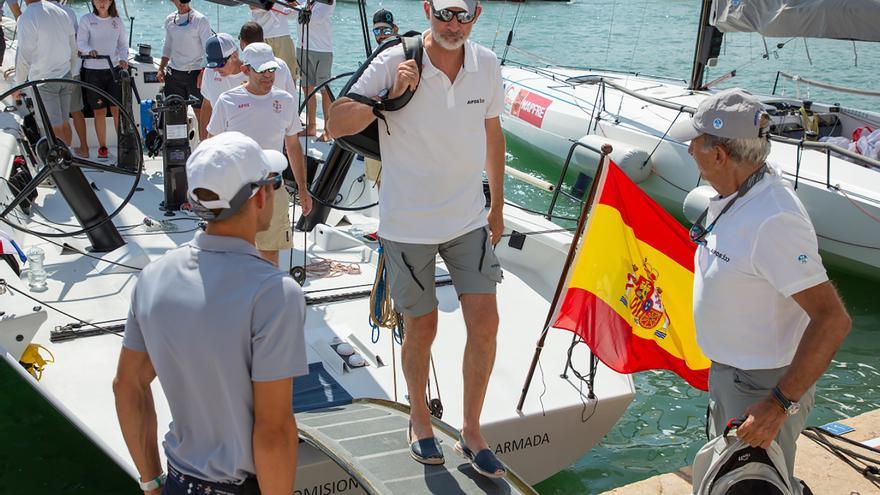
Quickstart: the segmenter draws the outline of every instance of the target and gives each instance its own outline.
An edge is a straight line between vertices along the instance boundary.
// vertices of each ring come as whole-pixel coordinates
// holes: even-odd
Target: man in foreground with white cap
[[[187,161],[188,196],[194,212],[207,221],[206,231],[197,233],[193,240],[144,267],[134,287],[117,372],[113,385],[120,428],[139,475],[141,490],[150,495],[165,495],[254,494],[293,494],[298,445],[297,428],[292,409],[293,378],[309,373],[304,341],[305,303],[299,284],[258,255],[254,243],[258,232],[269,227],[286,160],[280,152],[260,149],[256,141],[234,131],[203,141]],[[168,475],[163,474],[157,442],[157,418],[150,384],[158,376],[173,418],[163,444],[168,462]]]
[[[288,93],[273,87],[275,72],[279,67],[270,47],[264,43],[252,43],[245,48],[242,54],[242,70],[249,79],[244,85],[223,93],[218,99],[207,129],[210,136],[229,131],[236,131],[246,134],[258,142],[262,148],[280,151],[286,148],[287,155],[298,188],[303,215],[307,215],[312,209],[312,199],[308,191],[303,153],[297,135],[302,129],[294,97]],[[291,248],[293,244],[288,198],[286,194],[278,194],[275,200],[275,214],[270,229],[257,235],[256,244],[262,255],[277,266],[279,259],[278,250]]]
[[[422,5],[431,28],[423,36],[425,55],[421,75],[415,60],[406,60],[402,44],[381,52],[350,91],[363,98],[341,97],[334,103],[328,123],[333,137],[358,133],[375,120],[373,100],[398,97],[408,88],[416,90],[404,111],[385,112],[379,135],[383,173],[380,193],[380,236],[386,260],[390,290],[396,310],[404,314],[406,331],[402,350],[403,366],[408,388],[412,426],[408,440],[412,457],[423,464],[444,463],[442,452],[433,435],[425,397],[431,347],[438,328],[438,303],[435,293],[435,258],[438,253],[444,258],[458,294],[468,333],[463,366],[463,424],[457,449],[466,455],[477,472],[489,477],[502,477],[506,472],[481,433],[480,416],[494,361],[499,321],[495,293],[503,273],[493,248],[503,235],[503,187],[505,144],[499,118],[504,102],[502,80],[497,58],[492,51],[467,39],[481,11],[478,0],[433,0]],[[486,169],[492,201],[487,214],[481,176]]]
[[[676,124],[668,134],[673,140],[690,141],[689,152],[694,158],[701,175],[718,193],[691,229],[691,239],[699,245],[695,255],[694,294],[694,316],[699,346],[712,362],[709,383],[709,435],[720,435],[731,418],[746,417],[736,434],[750,445],[767,449],[774,438],[784,453],[789,478],[793,476],[796,442],[814,402],[816,381],[821,377],[850,329],[851,321],[823,266],[812,221],[789,183],[765,161],[770,151],[769,120],[760,101],[740,89],[729,89],[704,98],[693,117]]]

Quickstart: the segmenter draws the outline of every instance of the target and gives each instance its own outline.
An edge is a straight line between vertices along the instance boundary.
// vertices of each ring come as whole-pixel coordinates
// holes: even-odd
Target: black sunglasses
[[[372,31],[375,37],[377,37],[381,35],[392,35],[393,33],[393,29],[388,27],[380,27],[376,28],[373,28]]]
[[[274,190],[279,190],[283,183],[283,179],[282,175],[278,174],[271,174],[267,178],[257,182],[256,184],[261,186],[264,185],[271,185]]]
[[[447,9],[443,9],[437,10],[432,7],[432,13],[435,18],[446,23],[451,22],[453,18],[456,18],[460,24],[468,24],[474,21],[475,15],[465,11],[458,12]]]

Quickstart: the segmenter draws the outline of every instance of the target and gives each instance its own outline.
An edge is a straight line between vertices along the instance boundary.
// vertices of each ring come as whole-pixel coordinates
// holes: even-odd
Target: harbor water
[[[576,0],[571,3],[545,2],[518,3],[483,2],[484,11],[471,36],[501,55],[513,20],[517,20],[510,60],[623,70],[687,79],[690,70],[700,2],[693,0]],[[631,407],[600,444],[573,465],[536,486],[541,494],[572,494],[597,493],[687,465],[704,441],[706,396],[669,372],[643,372],[634,377],[638,392]],[[6,366],[0,366],[0,494],[122,494],[139,493],[127,475]],[[841,85],[877,90],[876,74],[880,53],[875,45],[845,41],[763,39],[757,35],[739,34],[726,37],[718,67],[709,70],[707,81],[736,68],[738,74],[724,86],[738,85],[757,92],[770,93],[779,70]],[[829,272],[853,317],[853,330],[820,383],[810,424],[821,424],[880,408],[880,308],[873,293],[877,284],[849,273]],[[340,2],[334,14],[334,74],[353,70],[365,57],[356,5]],[[134,42],[152,44],[154,56],[161,53],[164,18],[173,8],[171,3],[158,0],[127,0],[128,16],[133,17]],[[555,183],[559,164],[514,139],[508,139],[509,165]],[[393,11],[401,31],[427,27],[420,0],[368,0],[368,17],[381,6]],[[776,93],[876,110],[878,99],[821,92],[780,79]],[[215,30],[237,35],[240,24],[250,17],[246,7],[221,7],[199,0],[191,4],[209,17]],[[507,199],[535,210],[546,210],[550,197],[526,184],[507,179]],[[558,214],[575,216],[576,206],[563,204]],[[552,363],[545,363],[548,381],[557,375]],[[87,12],[87,3],[76,3],[72,6],[81,14]],[[121,16],[126,16],[121,0],[116,0]],[[117,354],[102,357],[115,364]],[[504,338],[504,315],[499,338]],[[50,364],[44,373],[54,372]]]

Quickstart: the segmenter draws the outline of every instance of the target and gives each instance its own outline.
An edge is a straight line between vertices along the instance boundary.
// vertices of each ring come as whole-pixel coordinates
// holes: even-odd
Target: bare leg
[[[490,376],[494,363],[496,348],[496,339],[499,323],[495,294],[465,294],[459,297],[467,329],[467,339],[463,363],[464,390],[462,435],[467,446],[475,453],[489,446],[480,431],[480,417]]]
[[[66,144],[66,145],[70,146],[72,139],[72,135],[70,126],[67,121],[66,121],[61,124],[56,126],[52,126],[56,137]]]
[[[307,120],[306,129],[299,135],[312,136],[316,136],[316,109],[317,105],[316,98],[314,96],[307,101]],[[306,96],[314,90],[314,86],[305,86],[304,92]]]
[[[279,253],[277,250],[273,251],[266,251],[260,250],[259,252],[262,257],[272,263],[277,267],[279,266]]]
[[[117,138],[118,140],[119,118],[119,110],[118,108],[114,106],[115,107],[111,107],[111,112],[113,119],[114,123],[114,127],[117,131]]]
[[[433,436],[430,420],[430,415],[426,405],[426,388],[429,370],[429,363],[431,346],[436,335],[438,313],[435,308],[432,312],[416,317],[405,316],[405,327],[406,331],[401,352],[403,370],[406,380],[411,410],[410,416],[414,438],[410,441],[428,438]]]
[[[71,112],[71,116],[73,120],[74,127],[79,141],[79,146],[75,151],[76,154],[82,157],[88,157],[89,153],[86,124],[84,115],[80,110],[75,112]]]
[[[106,108],[94,109],[94,125],[99,147],[106,147],[106,115],[107,111]]]
[[[321,141],[327,141],[333,138],[327,130],[327,118],[329,115],[331,103],[330,100],[330,95],[326,87],[321,90],[322,100],[322,116],[324,120],[324,129],[321,136]]]
[[[200,141],[204,141],[207,137],[208,133],[207,132],[207,126],[208,122],[204,119],[200,118],[201,108],[195,109],[194,107],[194,111],[196,118],[198,129],[198,133]]]

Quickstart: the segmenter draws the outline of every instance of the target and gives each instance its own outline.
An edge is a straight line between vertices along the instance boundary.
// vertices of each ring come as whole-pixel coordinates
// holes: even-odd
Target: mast
[[[703,85],[703,81],[705,69],[710,56],[710,51],[712,44],[713,36],[711,35],[715,28],[709,25],[712,0],[703,0],[701,10],[698,34],[695,49],[694,60],[688,89],[693,90],[700,89]]]

